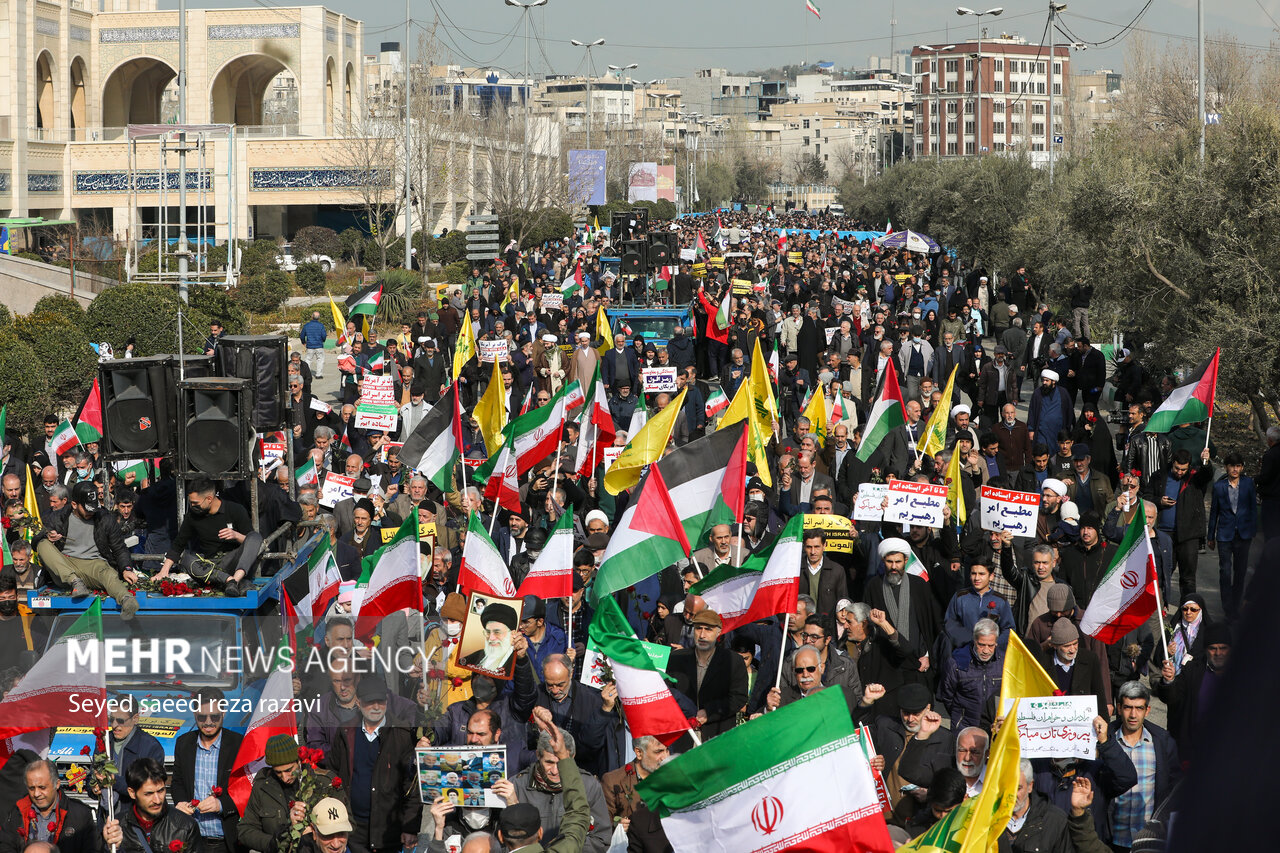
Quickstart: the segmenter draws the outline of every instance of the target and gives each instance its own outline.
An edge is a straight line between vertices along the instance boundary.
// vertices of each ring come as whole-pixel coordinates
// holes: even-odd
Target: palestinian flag
[[[660,816],[667,838],[680,839],[680,853],[772,853],[782,851],[893,853],[870,765],[860,746],[842,691],[831,687],[738,726],[673,759],[636,784],[638,792],[648,807]]]
[[[702,257],[708,255],[709,251],[708,247],[701,230],[697,231],[697,237],[695,251],[695,257]]]
[[[707,297],[704,290],[700,287],[698,291],[698,297],[702,307],[708,316],[705,328],[705,338],[727,344],[728,339],[727,326],[718,326],[718,308]]]
[[[1148,536],[1143,513],[1135,513],[1109,567],[1101,579],[1081,619],[1079,630],[1107,644],[1115,643],[1126,634],[1145,623],[1157,608],[1156,586],[1158,582],[1153,550]]]
[[[1145,427],[1148,433],[1166,433],[1183,424],[1202,422],[1213,416],[1220,351],[1220,347],[1209,360],[1192,373],[1189,382],[1176,388],[1151,416]]]
[[[691,726],[664,680],[670,677],[658,671],[615,600],[605,597],[596,611],[588,629],[591,645],[609,660],[631,737],[653,736],[669,746],[681,737]]]
[[[568,505],[552,529],[544,547],[517,591],[516,596],[533,595],[544,599],[567,598],[572,595],[573,565],[573,507]]]
[[[71,422],[64,419],[58,426],[52,439],[52,443],[55,453],[59,457],[82,443]]]
[[[717,386],[712,388],[705,404],[705,413],[707,418],[711,418],[728,407],[729,403],[721,388]]]
[[[346,299],[345,303],[349,317],[356,315],[375,316],[382,297],[382,285],[375,283],[359,290]]]
[[[373,636],[383,619],[395,612],[407,608],[421,611],[423,603],[419,571],[418,509],[415,505],[391,541],[378,550],[374,556],[374,565],[354,617],[356,637],[365,640]]]
[[[688,555],[688,542],[698,540],[710,520],[726,517],[734,510],[740,511],[741,504],[731,504],[736,498],[725,495],[727,472],[738,454],[745,454],[742,429],[720,429],[667,454],[647,468],[648,473],[623,514],[611,538],[592,588],[592,600],[596,601],[647,578]],[[674,510],[679,528],[673,526],[669,515]],[[741,491],[745,486],[743,480],[736,485]]]
[[[95,376],[90,390],[77,412],[74,421],[76,433],[83,444],[101,441],[103,433],[103,422],[102,405],[99,381]]]
[[[125,481],[129,473],[135,474],[135,482],[139,483],[148,477],[148,468],[145,460],[139,459],[131,460],[119,460],[111,463],[114,474],[121,482]]]
[[[722,616],[725,631],[782,613],[795,613],[803,554],[804,514],[798,514],[791,519],[772,545],[763,551],[749,555],[740,568],[727,564],[716,569],[689,589],[689,593],[702,596],[708,606]]]
[[[905,425],[905,411],[893,359],[889,359],[886,364],[882,390],[869,415],[856,456],[857,461],[866,462],[883,441],[895,428]]]
[[[401,447],[400,456],[402,463],[410,469],[423,474],[445,494],[454,489],[454,469],[459,461],[463,444],[456,385],[451,385],[439,401],[422,419]]]
[[[461,567],[458,578],[459,590],[464,593],[473,591],[509,599],[516,596],[516,588],[512,581],[505,561],[487,533],[478,513],[470,513],[466,539],[463,549]]]
[[[293,709],[292,673],[286,668],[280,668],[271,673],[267,679],[236,754],[230,774],[227,792],[240,812],[244,813],[256,774],[266,765],[264,758],[267,741],[273,736],[279,734],[297,737],[297,722]]]
[[[731,324],[732,302],[732,287],[726,288],[725,294],[719,305],[715,317],[715,321],[719,329],[727,330]]]
[[[295,476],[296,482],[299,487],[309,485],[318,485],[318,479],[316,466],[314,460],[309,457],[307,461],[295,471]]]
[[[581,420],[581,427],[573,469],[583,476],[589,476],[602,461],[604,448],[612,445],[616,432],[600,373],[600,367],[597,363]],[[592,429],[590,438],[586,435],[589,425]]]
[[[106,713],[95,714],[94,707],[103,708],[106,701],[106,651],[103,645],[101,600],[95,597],[89,606],[0,701],[0,751],[0,761],[7,760],[12,751],[10,738],[52,727],[66,726],[96,728],[106,725]],[[97,665],[87,665],[77,657],[86,652],[93,654]]]
[[[581,258],[577,258],[573,274],[565,279],[561,287],[561,293],[566,299],[584,286],[584,277]]]

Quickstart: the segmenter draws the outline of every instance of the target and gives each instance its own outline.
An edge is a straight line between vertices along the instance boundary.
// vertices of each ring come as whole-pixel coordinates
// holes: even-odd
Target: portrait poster
[[[513,679],[515,662],[513,643],[520,621],[523,602],[522,598],[506,599],[474,591],[468,594],[467,613],[459,643],[457,663],[463,668],[501,680]]]
[[[466,746],[419,748],[415,750],[421,803],[431,805],[442,794],[458,807],[483,808],[505,808],[506,802],[492,790],[494,784],[507,777],[506,747],[500,744],[480,747]]]

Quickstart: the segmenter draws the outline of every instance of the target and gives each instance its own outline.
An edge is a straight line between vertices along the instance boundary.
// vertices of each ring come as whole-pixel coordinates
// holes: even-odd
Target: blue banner
[[[568,161],[571,196],[577,199],[577,203],[592,205],[606,205],[606,151],[597,149],[573,149],[568,152]]]

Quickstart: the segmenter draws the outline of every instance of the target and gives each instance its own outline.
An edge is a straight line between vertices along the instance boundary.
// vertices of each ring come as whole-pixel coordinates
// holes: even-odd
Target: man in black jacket
[[[50,760],[38,759],[27,764],[22,773],[28,794],[6,812],[0,825],[0,850],[4,853],[18,853],[22,848],[20,841],[26,845],[41,841],[56,845],[60,853],[97,853],[99,846],[92,813],[84,804],[60,792],[56,768]]]
[[[126,853],[168,853],[175,844],[184,853],[204,853],[202,839],[196,822],[189,816],[166,805],[166,776],[160,763],[152,759],[139,759],[130,766],[126,779],[132,806],[117,812],[118,818],[106,821],[102,834],[107,845],[121,849]]]
[[[218,496],[217,488],[211,480],[199,479],[188,484],[186,489],[189,500],[188,511],[154,581],[164,579],[175,564],[180,564],[182,570],[211,585],[223,587],[228,595],[242,595],[242,584],[247,582],[262,549],[262,535],[252,529],[247,510],[241,505]],[[202,563],[201,558],[215,563],[212,569]]]
[[[201,688],[195,698],[198,704],[195,716],[197,730],[185,733],[176,740],[174,752],[174,770],[171,782],[171,790],[176,809],[193,817],[197,822],[202,839],[204,853],[232,853],[236,850],[237,828],[240,815],[229,793],[230,776],[243,736],[223,728],[226,704],[224,694],[217,687]]]
[[[71,586],[73,595],[90,595],[92,590],[104,590],[115,599],[124,620],[132,620],[139,606],[125,584],[137,581],[130,553],[114,515],[99,506],[96,486],[89,481],[74,485],[69,505],[45,518],[46,531],[37,539],[37,552],[46,568],[55,575],[62,584]]]
[[[691,699],[698,709],[696,714],[700,734],[704,741],[734,727],[738,713],[748,702],[748,680],[745,666],[740,656],[717,643],[722,630],[722,619],[714,610],[704,609],[691,619],[695,648],[672,651],[667,672],[676,679],[676,689]]]
[[[1099,715],[1109,719],[1112,709],[1107,706],[1101,664],[1094,653],[1080,647],[1078,630],[1070,618],[1060,617],[1054,625],[1050,639],[1050,649],[1036,655],[1045,671],[1064,695],[1073,696],[1091,695],[1096,697]]]
[[[1148,482],[1145,497],[1155,503],[1158,509],[1157,528],[1169,534],[1174,544],[1174,555],[1179,574],[1179,586],[1182,595],[1196,591],[1196,574],[1199,549],[1206,535],[1205,491],[1212,481],[1214,472],[1208,448],[1203,448],[1200,457],[1200,466],[1192,472],[1190,453],[1183,448],[1175,452],[1169,465],[1156,472]]]

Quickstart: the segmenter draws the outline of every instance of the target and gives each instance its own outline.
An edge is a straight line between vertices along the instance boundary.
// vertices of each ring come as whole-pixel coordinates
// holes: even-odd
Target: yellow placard
[[[708,259],[707,263],[709,267],[718,268],[724,268],[725,263],[723,255],[716,257],[712,257]]]
[[[792,264],[803,264],[803,253],[799,251],[788,251],[788,262]]]
[[[436,532],[436,522],[420,522],[418,533],[420,540],[435,536]],[[390,541],[395,536],[398,531],[397,527],[385,528],[381,530],[381,540],[384,544]]]
[[[804,517],[804,529],[822,529],[826,536],[825,550],[834,553],[851,554],[853,550],[853,541],[852,522],[848,517],[831,514],[818,514],[806,513]]]
[[[746,295],[752,293],[752,282],[744,279],[732,279],[732,292],[736,295]]]
[[[707,265],[703,262],[698,262],[692,265],[692,274],[698,278],[705,278],[707,271]]]

